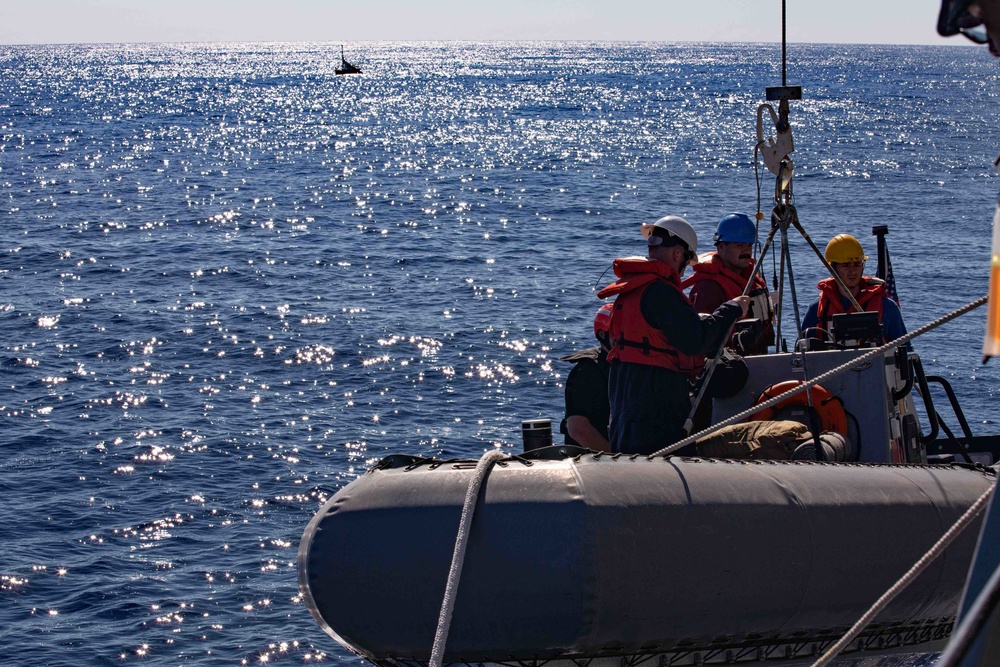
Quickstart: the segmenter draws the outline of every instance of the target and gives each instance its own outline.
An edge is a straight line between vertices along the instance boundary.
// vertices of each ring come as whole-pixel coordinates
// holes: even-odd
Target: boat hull
[[[733,651],[750,646],[830,641],[850,625],[921,556],[994,481],[991,471],[954,467],[595,457],[587,455],[561,460],[512,461],[493,468],[480,493],[445,652],[445,662],[489,662],[696,651]],[[430,654],[463,503],[475,463],[436,463],[375,469],[343,488],[320,509],[305,531],[299,550],[299,582],[312,615],[329,634],[349,649],[378,662],[425,662]],[[909,635],[907,646],[930,649],[941,643],[954,616],[978,533],[978,523],[968,530],[877,618],[874,631]]]

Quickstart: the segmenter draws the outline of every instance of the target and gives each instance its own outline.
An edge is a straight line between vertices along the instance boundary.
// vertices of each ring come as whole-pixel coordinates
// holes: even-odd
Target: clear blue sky
[[[781,0],[351,0],[79,0],[0,0],[0,44],[192,41],[321,41],[344,42],[378,40],[541,40],[780,41]],[[934,29],[940,0],[788,0],[788,42],[892,43],[897,44],[962,44],[963,38],[940,39]]]

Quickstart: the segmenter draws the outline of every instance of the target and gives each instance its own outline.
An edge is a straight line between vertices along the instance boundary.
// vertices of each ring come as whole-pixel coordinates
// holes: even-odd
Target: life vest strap
[[[656,347],[650,344],[649,338],[644,336],[641,343],[628,340],[623,337],[619,338],[615,343],[615,345],[622,348],[629,347],[637,348],[641,350],[643,354],[648,356],[652,352],[657,352],[662,353],[676,357],[679,356],[677,351],[673,349]]]

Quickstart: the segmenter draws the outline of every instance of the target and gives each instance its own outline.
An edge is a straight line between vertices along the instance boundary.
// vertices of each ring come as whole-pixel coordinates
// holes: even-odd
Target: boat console
[[[911,394],[910,357],[905,351],[901,354],[886,353],[881,364],[866,362],[856,368],[833,377],[821,386],[836,400],[840,402],[847,416],[847,436],[853,442],[860,461],[876,463],[927,463],[927,452],[921,437],[920,424]],[[785,353],[744,357],[749,370],[749,379],[743,389],[731,397],[713,401],[712,421],[716,423],[750,408],[757,403],[766,388],[787,380],[809,380],[860,357],[869,349],[849,349]],[[779,417],[802,421],[803,410],[796,414],[786,413]]]

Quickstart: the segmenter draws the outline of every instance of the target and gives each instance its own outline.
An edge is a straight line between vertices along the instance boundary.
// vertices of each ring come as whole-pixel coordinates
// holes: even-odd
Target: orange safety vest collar
[[[650,325],[642,315],[640,307],[642,294],[653,281],[662,281],[674,288],[690,306],[690,301],[681,290],[680,278],[676,270],[662,262],[640,258],[618,258],[613,265],[613,270],[620,279],[598,292],[598,298],[616,297],[612,313],[610,332],[612,348],[608,355],[608,362],[618,361],[656,366],[693,376],[704,368],[704,357],[700,355],[688,355],[676,349],[662,331]]]
[[[755,266],[753,260],[748,268],[741,274],[726,268],[716,252],[711,252],[701,256],[704,260],[692,266],[694,274],[686,279],[680,284],[683,290],[705,280],[713,280],[721,286],[727,300],[732,300],[742,295],[745,285]],[[766,288],[766,283],[759,274],[755,276],[753,288]]]
[[[829,331],[833,315],[849,312],[843,305],[840,291],[833,277],[819,281],[818,286],[820,293],[817,310],[818,326]],[[885,285],[882,280],[868,276],[863,276],[861,280],[861,290],[856,299],[863,312],[877,312],[879,321],[881,324],[883,312],[883,299],[886,293]],[[853,312],[853,307],[849,303],[850,312]]]

